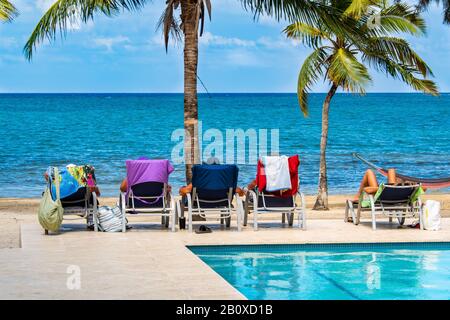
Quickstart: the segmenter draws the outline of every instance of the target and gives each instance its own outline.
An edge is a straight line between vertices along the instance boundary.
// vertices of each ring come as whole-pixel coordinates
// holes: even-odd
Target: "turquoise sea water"
[[[183,96],[179,94],[0,94],[0,168],[2,172],[0,176],[0,197],[38,197],[44,188],[42,174],[48,165],[63,165],[69,163],[90,163],[96,167],[98,183],[105,196],[117,196],[118,185],[125,174],[124,160],[144,155],[161,158],[169,157],[175,144],[171,139],[172,131],[183,127]],[[363,97],[338,93],[332,102],[327,160],[330,193],[354,193],[366,167],[349,155],[356,151],[381,165],[397,167],[402,173],[416,176],[435,177],[450,176],[450,142],[449,138],[450,118],[450,94],[442,94],[439,98],[416,94],[369,94]],[[215,94],[211,96],[201,95],[199,101],[199,111],[204,131],[210,128],[224,129],[280,129],[280,154],[299,154],[301,158],[300,177],[303,191],[311,194],[316,191],[318,175],[321,106],[324,94],[313,94],[310,99],[311,109],[309,118],[304,118],[299,111],[295,94]],[[240,165],[239,181],[243,186],[255,176],[255,165]],[[171,184],[177,187],[184,184],[184,165],[177,165],[174,173],[171,177]]]
[[[189,247],[196,254],[215,271],[249,299],[333,300],[406,299],[450,299],[450,243],[430,244],[404,244],[301,245],[234,246]]]

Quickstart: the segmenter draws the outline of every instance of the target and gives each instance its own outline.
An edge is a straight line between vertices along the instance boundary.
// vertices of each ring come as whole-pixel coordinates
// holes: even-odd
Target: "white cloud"
[[[258,55],[256,55],[252,52],[246,49],[240,49],[238,50],[232,50],[228,52],[225,56],[225,62],[230,65],[235,66],[243,66],[248,67],[255,66],[259,66],[262,64],[260,59]]]
[[[202,37],[199,38],[199,44],[205,46],[219,46],[234,47],[253,48],[262,47],[270,49],[295,48],[300,46],[300,42],[296,40],[288,39],[284,36],[280,36],[276,38],[270,37],[261,37],[256,40],[243,39],[234,37],[226,37],[219,35],[215,35],[209,32],[205,32]],[[162,39],[160,38],[153,38],[154,43],[159,43],[163,44]]]
[[[18,45],[18,42],[16,38],[12,37],[0,37],[0,47],[3,48],[7,49],[15,47]]]
[[[122,44],[130,43],[130,39],[128,37],[122,36],[115,36],[117,37],[113,37],[105,38],[107,37],[101,38],[94,38],[93,41],[94,45],[98,47],[103,47],[109,52],[111,52],[114,46]]]
[[[262,46],[269,49],[273,49],[290,48],[297,47],[301,46],[299,41],[280,36],[280,37],[276,38],[266,37],[262,37],[257,40],[258,45]]]
[[[231,38],[225,37],[218,35],[213,35],[213,34],[209,32],[205,32],[200,38],[199,43],[202,45],[208,46],[212,45],[219,46],[227,46],[248,47],[252,47],[256,45],[255,41],[251,40],[246,40],[238,38],[233,37]]]
[[[164,41],[163,36],[159,33],[160,34],[156,34],[150,39],[149,44],[151,45],[164,46]]]

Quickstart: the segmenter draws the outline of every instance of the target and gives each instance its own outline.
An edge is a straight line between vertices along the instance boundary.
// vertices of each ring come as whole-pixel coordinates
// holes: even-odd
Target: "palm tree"
[[[396,3],[390,6],[385,6],[385,0],[354,1],[348,0],[323,0],[334,10],[340,14],[343,23],[353,25],[355,32],[349,32],[344,35],[339,35],[322,20],[315,24],[296,22],[288,26],[284,31],[289,38],[301,40],[304,45],[315,49],[304,61],[299,73],[297,91],[300,108],[306,117],[308,113],[308,93],[313,85],[321,78],[328,82],[330,86],[322,107],[322,129],[320,145],[320,160],[318,194],[313,208],[317,210],[328,210],[328,195],[326,153],[329,123],[328,123],[330,103],[334,95],[339,88],[345,91],[364,94],[366,85],[372,81],[367,66],[369,66],[390,76],[401,80],[416,90],[435,95],[439,94],[437,88],[433,81],[425,79],[433,73],[428,65],[413,51],[407,41],[395,35],[406,32],[416,36],[425,33],[425,22],[414,8],[402,3]]]
[[[431,4],[433,2],[439,5],[442,1],[443,11],[443,22],[446,24],[450,24],[450,0],[419,0],[418,3],[417,8],[422,11],[422,10],[426,10]]]
[[[13,4],[7,0],[0,0],[0,21],[10,21],[18,14],[17,10]]]
[[[191,165],[199,162],[199,152],[197,123],[198,123],[197,80],[198,48],[198,34],[202,32],[206,13],[211,17],[211,0],[166,0],[166,7],[159,22],[163,31],[166,47],[166,51],[170,34],[176,39],[184,39],[184,126],[186,135],[185,144],[186,179],[188,184],[191,180]],[[31,60],[37,45],[45,40],[54,41],[59,31],[64,38],[72,20],[79,19],[83,22],[93,19],[95,14],[99,13],[109,16],[113,16],[124,10],[135,11],[146,5],[149,0],[57,0],[48,10],[39,21],[23,49],[27,59]],[[303,21],[307,23],[314,23],[322,16],[328,16],[327,22],[340,32],[344,32],[346,27],[335,18],[327,6],[323,6],[320,0],[237,0],[242,2],[245,9],[254,13],[256,18],[262,14],[273,16],[278,20],[283,19],[290,21]],[[180,19],[176,18],[175,13],[180,10]]]

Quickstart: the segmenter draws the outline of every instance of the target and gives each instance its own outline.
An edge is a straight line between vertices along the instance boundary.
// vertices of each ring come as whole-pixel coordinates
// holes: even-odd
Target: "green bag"
[[[44,229],[56,232],[58,231],[62,222],[64,210],[61,203],[60,198],[60,190],[59,173],[57,168],[55,166],[54,171],[55,182],[56,198],[55,202],[52,198],[51,193],[51,173],[49,176],[49,183],[40,202],[38,213],[39,222]]]

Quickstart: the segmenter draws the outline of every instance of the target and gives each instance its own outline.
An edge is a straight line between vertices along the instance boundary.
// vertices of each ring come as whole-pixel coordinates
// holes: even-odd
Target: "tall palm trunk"
[[[181,0],[181,17],[183,25],[184,37],[184,118],[185,140],[184,150],[185,154],[186,178],[186,184],[191,183],[192,177],[192,165],[200,162],[199,161],[198,122],[197,78],[198,52],[198,30],[197,32],[198,19],[197,0]]]
[[[323,104],[322,115],[322,129],[320,147],[320,162],[319,179],[318,194],[313,209],[316,210],[328,210],[328,191],[327,178],[326,155],[326,151],[328,135],[329,109],[331,100],[337,90],[337,86],[333,84],[328,93]]]

